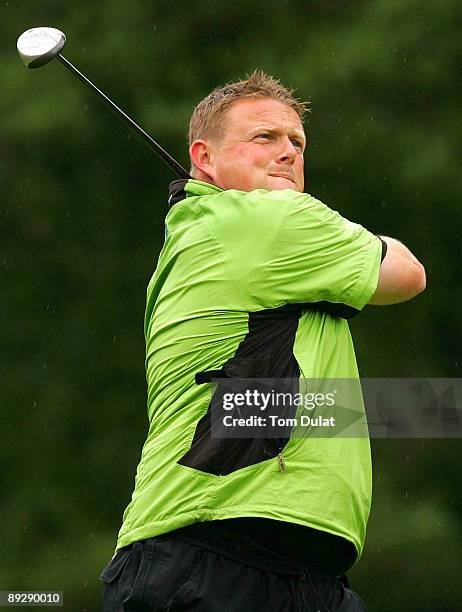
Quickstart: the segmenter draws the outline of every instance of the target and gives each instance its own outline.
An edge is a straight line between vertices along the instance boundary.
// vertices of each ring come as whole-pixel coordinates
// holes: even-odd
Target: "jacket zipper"
[[[281,451],[277,456],[279,465],[279,469],[281,473],[284,473],[286,470],[286,466],[285,459]]]

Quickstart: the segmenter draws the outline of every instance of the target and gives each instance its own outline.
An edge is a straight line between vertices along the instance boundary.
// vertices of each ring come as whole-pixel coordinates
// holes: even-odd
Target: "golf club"
[[[56,57],[65,66],[108,105],[124,121],[143,137],[152,150],[161,157],[180,178],[191,178],[188,172],[148,134],[121,109],[60,53],[66,43],[66,35],[58,29],[47,27],[38,27],[27,30],[18,38],[17,47],[19,55],[24,64],[31,69],[41,67]]]

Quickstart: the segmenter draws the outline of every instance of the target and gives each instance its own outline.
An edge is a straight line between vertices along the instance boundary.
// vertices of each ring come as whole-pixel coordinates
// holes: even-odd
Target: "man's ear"
[[[201,180],[198,175],[202,175],[203,179],[207,178],[207,182],[212,182],[214,177],[212,144],[208,141],[199,139],[192,143],[189,149],[190,158],[193,165],[198,171],[196,174],[198,179]]]

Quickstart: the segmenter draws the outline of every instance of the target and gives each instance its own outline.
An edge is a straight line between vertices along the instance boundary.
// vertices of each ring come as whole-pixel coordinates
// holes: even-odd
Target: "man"
[[[361,556],[371,497],[370,447],[368,438],[219,439],[211,434],[212,379],[253,378],[293,379],[358,378],[358,373],[347,319],[369,304],[391,304],[411,299],[425,288],[425,269],[403,244],[390,238],[379,238],[303,192],[305,136],[302,124],[304,105],[276,80],[258,71],[245,80],[216,89],[196,107],[190,125],[191,180],[172,182],[166,226],[166,241],[149,286],[145,322],[149,431],[137,472],[135,489],[120,530],[116,555],[102,573],[104,610],[221,611],[364,610],[359,598],[349,587],[344,574]]]

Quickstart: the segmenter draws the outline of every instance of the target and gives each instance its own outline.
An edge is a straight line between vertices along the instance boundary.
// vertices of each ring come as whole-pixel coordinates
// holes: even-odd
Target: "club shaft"
[[[58,54],[57,59],[86,85],[90,89],[104,101],[123,121],[134,129],[147,143],[153,151],[161,157],[180,178],[191,178],[189,173],[166,151],[147,133],[107,96],[72,64],[62,54]]]

